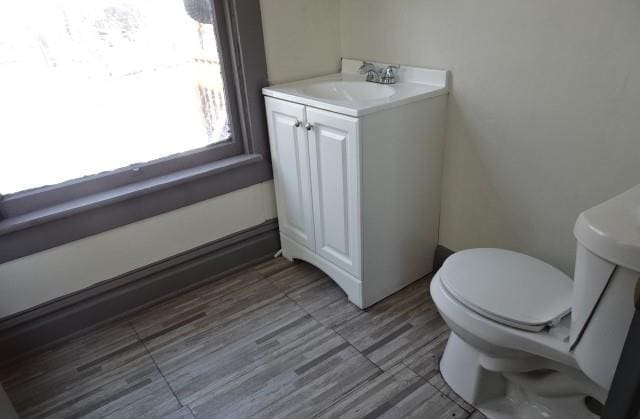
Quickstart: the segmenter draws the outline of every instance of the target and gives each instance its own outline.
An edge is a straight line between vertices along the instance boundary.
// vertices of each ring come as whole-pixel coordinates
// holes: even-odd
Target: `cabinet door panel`
[[[277,205],[280,231],[290,238],[314,251],[315,245],[310,175],[309,168],[309,154],[306,130],[304,128],[304,106],[271,98],[266,98],[268,121]],[[299,127],[295,126],[297,120],[301,122]]]
[[[313,199],[316,251],[319,255],[334,263],[357,277],[360,277],[360,208],[358,119],[311,108],[307,108],[307,121],[313,126],[309,133],[309,151]]]

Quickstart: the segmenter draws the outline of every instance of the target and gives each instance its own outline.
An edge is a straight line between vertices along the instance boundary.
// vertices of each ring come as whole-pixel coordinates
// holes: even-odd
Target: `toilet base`
[[[451,333],[440,363],[440,370],[443,378],[452,389],[468,403],[472,405],[490,419],[501,419],[524,418],[529,419],[568,418],[598,418],[599,416],[591,412],[585,404],[585,397],[594,395],[589,392],[590,383],[575,376],[547,369],[535,371],[515,372],[491,371],[482,366],[484,354],[458,337],[455,333]]]

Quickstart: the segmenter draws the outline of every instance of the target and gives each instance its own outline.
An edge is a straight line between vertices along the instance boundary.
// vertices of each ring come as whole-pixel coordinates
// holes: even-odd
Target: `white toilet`
[[[580,214],[573,230],[578,242],[574,280],[542,261],[514,252],[497,249],[472,249],[459,252],[449,257],[433,278],[429,289],[435,304],[452,331],[440,364],[443,378],[455,392],[490,418],[595,418],[606,399],[634,311],[634,296],[640,275],[640,184],[622,194]]]

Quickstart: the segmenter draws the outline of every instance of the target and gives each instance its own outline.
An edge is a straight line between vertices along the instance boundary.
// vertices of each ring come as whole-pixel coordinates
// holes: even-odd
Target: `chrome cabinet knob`
[[[294,123],[294,127],[296,127],[296,128],[301,126],[301,121],[297,120]]]
[[[309,131],[314,127],[309,123],[306,123],[305,126],[306,130]]]

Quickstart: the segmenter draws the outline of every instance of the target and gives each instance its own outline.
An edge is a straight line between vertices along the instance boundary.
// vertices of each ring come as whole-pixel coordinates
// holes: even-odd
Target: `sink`
[[[377,84],[363,81],[352,81],[337,80],[333,81],[324,81],[311,84],[305,86],[300,89],[303,94],[320,99],[331,100],[361,101],[372,100],[377,100],[387,98],[395,94],[396,90],[393,86]]]
[[[262,89],[263,95],[353,117],[357,117],[428,98],[447,94],[447,72],[416,67],[404,66],[397,72],[397,83],[389,85],[379,84],[365,81],[365,76],[358,73],[363,61],[347,59],[342,59],[341,72],[333,74],[266,87]],[[389,64],[383,63],[373,63],[378,67],[383,68]]]

